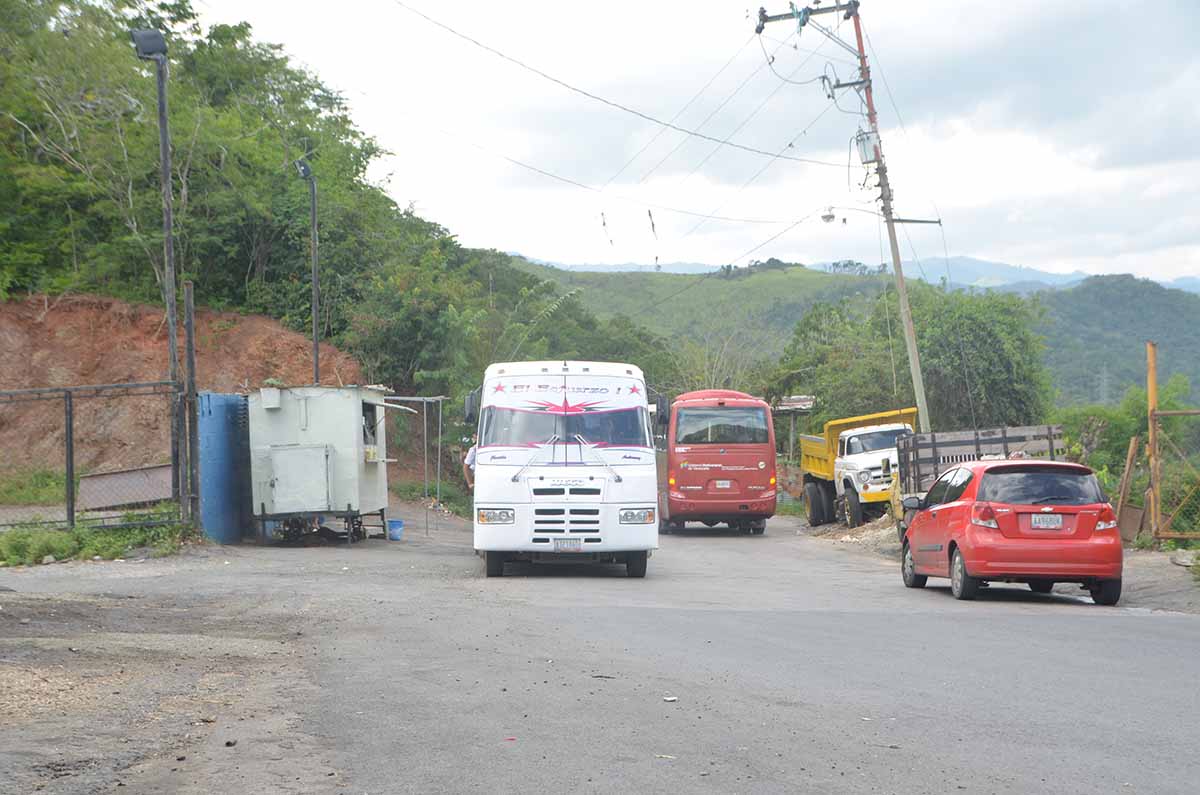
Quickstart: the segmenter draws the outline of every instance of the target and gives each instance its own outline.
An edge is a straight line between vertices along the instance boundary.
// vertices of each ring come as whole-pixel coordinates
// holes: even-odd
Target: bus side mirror
[[[465,395],[464,406],[464,423],[473,425],[478,422],[480,390],[473,390]]]
[[[656,397],[656,420],[659,425],[664,426],[669,425],[670,407],[669,402],[666,396],[661,394]]]

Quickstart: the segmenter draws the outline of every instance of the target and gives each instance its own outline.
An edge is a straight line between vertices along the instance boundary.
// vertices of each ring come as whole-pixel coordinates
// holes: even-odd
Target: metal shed
[[[265,537],[268,521],[280,524],[285,538],[298,537],[331,517],[344,518],[349,538],[364,537],[363,516],[378,515],[381,528],[386,526],[385,515],[388,499],[385,417],[387,390],[382,387],[339,387],[309,386],[283,388],[265,387],[249,395],[248,410],[253,510]]]

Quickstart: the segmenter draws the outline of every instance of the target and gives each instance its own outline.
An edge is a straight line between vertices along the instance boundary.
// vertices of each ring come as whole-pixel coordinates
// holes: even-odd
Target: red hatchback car
[[[959,599],[973,599],[984,582],[1026,582],[1035,593],[1049,593],[1055,583],[1074,582],[1088,588],[1096,605],[1116,605],[1121,593],[1123,552],[1115,515],[1090,468],[1075,464],[1011,459],[967,462],[942,474],[923,498],[911,497],[904,500],[904,509],[915,511],[905,534],[902,555],[902,576],[906,587],[923,588],[928,577],[949,577],[953,595]]]

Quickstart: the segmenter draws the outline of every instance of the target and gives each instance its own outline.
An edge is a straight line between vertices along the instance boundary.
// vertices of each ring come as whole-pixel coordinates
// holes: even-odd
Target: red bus
[[[723,523],[734,529],[757,534],[764,533],[767,519],[774,514],[776,505],[776,456],[775,437],[769,404],[761,399],[734,390],[702,390],[681,394],[671,405],[665,445],[666,454],[660,460],[660,532],[667,533],[682,529],[687,522],[700,522],[710,527]]]

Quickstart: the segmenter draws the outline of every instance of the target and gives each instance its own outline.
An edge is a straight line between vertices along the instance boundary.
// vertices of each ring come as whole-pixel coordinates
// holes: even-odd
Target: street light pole
[[[158,119],[160,150],[160,185],[163,209],[164,262],[162,283],[168,340],[168,358],[169,380],[179,385],[176,292],[176,271],[173,234],[173,205],[171,180],[172,164],[167,99],[167,45],[161,32],[154,30],[132,30],[131,35],[139,59],[154,61],[156,70]],[[172,493],[178,498],[184,476],[180,453],[180,440],[182,436],[182,420],[177,392],[172,406],[173,430],[171,437],[171,459],[176,476]]]
[[[310,243],[312,294],[311,300],[313,347],[313,382],[318,386],[320,382],[319,369],[319,297],[318,246],[317,197],[316,178],[306,160],[298,160],[296,164],[301,177],[308,181],[310,196]]]

